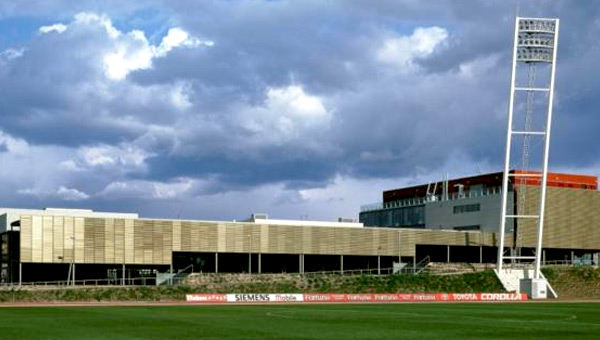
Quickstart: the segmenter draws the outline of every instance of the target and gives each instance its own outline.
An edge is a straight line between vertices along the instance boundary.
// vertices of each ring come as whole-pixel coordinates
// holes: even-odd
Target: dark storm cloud
[[[208,188],[206,192],[224,191],[231,189],[242,189],[277,182],[283,183],[289,188],[317,187],[324,186],[339,170],[339,163],[330,159],[315,159],[283,158],[279,151],[273,151],[273,157],[259,161],[254,161],[246,159],[229,159],[217,156],[197,158],[189,157],[185,158],[171,157],[152,157],[148,162],[151,171],[140,178],[156,180],[180,176],[207,178],[215,176],[217,180],[216,185]]]

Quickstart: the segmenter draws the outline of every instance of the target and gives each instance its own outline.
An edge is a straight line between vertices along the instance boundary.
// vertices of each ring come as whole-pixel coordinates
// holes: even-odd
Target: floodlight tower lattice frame
[[[541,263],[546,191],[547,185],[547,174],[553,102],[554,86],[559,27],[559,19],[553,18],[534,18],[516,17],[515,25],[508,119],[505,158],[505,162],[502,189],[502,198],[499,245],[498,250],[497,270],[501,273],[505,259],[518,260],[532,260],[531,256],[504,256],[504,242],[507,220],[527,219],[532,218],[537,220],[537,240],[536,244],[534,278],[539,279]],[[525,91],[529,93],[540,92],[547,92],[547,99],[546,122],[544,131],[513,131],[513,115],[515,107],[515,93],[519,91]],[[544,136],[544,144],[541,173],[510,173],[512,138],[519,135],[534,136]],[[537,215],[522,215],[524,212],[516,212],[512,215],[507,214],[509,183],[509,177],[520,177],[541,177],[540,185],[541,189]],[[550,78],[548,87],[535,87],[530,85],[523,87],[517,87],[516,81],[517,63],[550,63]]]

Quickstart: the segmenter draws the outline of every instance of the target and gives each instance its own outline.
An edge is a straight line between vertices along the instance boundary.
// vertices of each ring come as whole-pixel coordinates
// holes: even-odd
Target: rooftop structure
[[[503,172],[496,172],[494,173],[484,174],[448,180],[446,184],[442,181],[395,189],[387,190],[383,192],[382,203],[393,205],[393,202],[420,199],[434,201],[448,200],[452,199],[461,198],[471,195],[476,195],[485,191],[497,189],[496,191],[500,190],[502,186]],[[551,187],[559,187],[589,190],[598,190],[598,180],[596,176],[588,175],[557,173],[549,173],[548,178],[547,185]],[[539,186],[541,179],[538,177],[530,177],[523,180],[518,181],[513,178],[509,178],[511,188],[526,185]],[[539,172],[518,170],[510,170],[509,174],[539,174]],[[445,196],[444,194],[444,186],[448,188]],[[364,206],[367,210],[369,206]]]
[[[479,230],[489,232],[497,232],[501,205],[503,172],[492,173],[453,179],[384,191],[381,202],[362,206],[359,221],[367,226],[462,230]],[[555,192],[565,192],[584,191],[590,193],[584,201],[578,202],[583,206],[591,208],[595,204],[594,197],[599,196],[597,176],[559,173],[549,173],[547,185]],[[527,191],[527,196],[534,201],[539,201],[540,177],[529,177],[524,181],[511,175],[524,173],[522,170],[510,170],[508,196],[511,203],[507,209],[511,213],[517,210],[532,209],[519,204],[522,197],[521,192]],[[572,205],[566,196],[559,199],[553,199],[553,205]],[[513,232],[516,224],[511,222],[506,225],[507,232]],[[535,174],[530,170],[528,174]]]
[[[0,208],[0,233],[10,230],[18,230],[19,226],[19,219],[21,215],[28,215],[33,214],[43,216],[62,216],[67,215],[71,216],[86,217],[113,218],[122,218],[135,219],[140,217],[137,213],[98,212],[88,209],[53,208],[46,208],[42,210],[34,209]]]
[[[254,214],[248,219],[243,222],[251,222],[256,224],[267,225],[279,225],[292,226],[305,227],[309,226],[314,227],[338,227],[361,228],[365,226],[361,223],[346,221],[347,219],[340,218],[338,222],[320,221],[299,220],[295,220],[269,219],[267,214]]]

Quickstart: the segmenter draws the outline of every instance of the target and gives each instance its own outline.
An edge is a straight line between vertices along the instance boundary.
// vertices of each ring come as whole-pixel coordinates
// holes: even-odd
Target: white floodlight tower
[[[542,251],[542,243],[543,233],[548,161],[554,86],[556,57],[559,27],[559,19],[547,18],[531,18],[517,17],[515,23],[512,69],[505,157],[505,162],[502,191],[502,200],[497,270],[501,272],[505,260],[535,260],[535,271],[534,278],[539,280]],[[537,215],[524,215],[523,208],[512,214],[507,214],[509,182],[509,177],[540,177],[540,195]],[[535,256],[522,256],[518,254],[508,256],[504,254],[504,240],[507,220],[515,221],[534,218],[537,222],[537,240]],[[529,139],[533,137],[540,137],[544,139],[544,144],[540,172],[510,172],[512,142],[516,135],[524,137],[523,150],[523,164],[528,164],[529,151]],[[546,94],[545,127],[536,131],[531,130],[531,114],[533,102],[531,98],[535,94]],[[515,94],[519,92],[525,92],[528,97],[525,115],[525,127],[521,130],[514,130],[513,119],[513,112],[523,108],[515,103]],[[532,79],[532,68],[540,64],[549,64],[549,77],[548,84],[541,86],[536,85]],[[529,83],[525,85],[517,84],[518,69],[517,65],[525,64],[530,66]]]

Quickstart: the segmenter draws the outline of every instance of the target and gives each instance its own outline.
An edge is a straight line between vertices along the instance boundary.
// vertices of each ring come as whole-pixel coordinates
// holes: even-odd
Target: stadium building
[[[494,173],[456,179],[384,191],[382,203],[362,206],[359,220],[367,226],[465,230],[477,230],[489,232],[497,232],[500,218],[501,193],[503,172]],[[579,194],[585,200],[579,202],[583,208],[592,209],[598,192],[597,177],[593,176],[553,173],[548,173],[548,185],[554,193],[548,201],[554,208],[571,206],[565,199]],[[514,213],[516,207],[520,207],[520,200],[524,198],[537,198],[540,179],[534,177],[510,181],[509,197],[513,204],[509,211]],[[517,170],[511,170],[510,175],[521,173]],[[528,188],[534,188],[532,192],[528,192]],[[556,190],[561,188],[566,190]]]
[[[384,191],[382,202],[361,207],[359,220],[367,227],[382,227],[436,230],[473,231],[489,234],[497,233],[499,228],[503,173],[498,172]],[[596,176],[555,173],[548,173],[545,225],[543,242],[545,260],[574,260],[597,264],[600,247],[600,195]],[[509,175],[509,185],[508,200],[513,203],[506,208],[509,215],[530,216],[537,210],[540,198],[540,177],[532,176],[522,176],[524,172],[519,170],[510,170]],[[526,255],[533,255],[537,232],[535,219],[514,218],[506,226],[507,237],[512,244],[511,251]]]
[[[395,262],[414,264],[426,259],[436,262],[472,262],[495,263],[497,256],[501,172],[383,192],[382,205],[364,207],[360,215],[360,223],[277,220],[257,215],[246,221],[201,221],[140,218],[137,214],[95,212],[90,210],[52,209],[38,210],[0,209],[0,227],[1,249],[0,278],[3,283],[19,283],[45,281],[65,281],[73,270],[77,280],[96,279],[114,279],[115,283],[146,276],[151,284],[157,273],[172,273],[188,267],[197,272],[301,273],[319,271],[339,271],[392,268]],[[547,200],[546,231],[544,235],[544,261],[564,260],[597,263],[600,250],[600,200],[596,177],[561,174],[550,174]],[[518,221],[506,227],[505,248],[530,254],[535,247],[536,227],[532,221]],[[510,192],[516,211],[535,209],[530,198],[527,206],[520,206],[521,194],[539,195],[539,183],[529,177],[527,182],[512,184]]]

